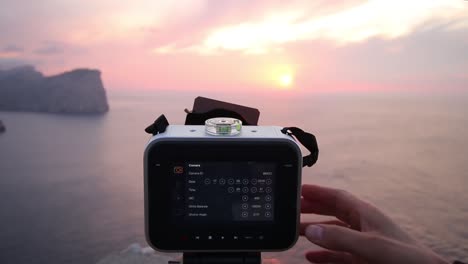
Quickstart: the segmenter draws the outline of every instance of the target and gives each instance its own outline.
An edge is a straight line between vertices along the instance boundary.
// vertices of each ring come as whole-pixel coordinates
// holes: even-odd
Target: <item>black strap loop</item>
[[[154,122],[145,129],[145,133],[146,132],[153,135],[157,135],[157,134],[165,132],[165,131],[168,125],[169,127],[169,123],[168,121],[164,115],[160,115]]]
[[[316,138],[313,134],[308,133],[299,128],[295,127],[286,127],[281,130],[281,132],[290,136],[294,136],[305,148],[311,152],[309,155],[303,157],[303,167],[307,166],[310,167],[314,165],[317,161],[318,159],[319,151],[318,144]]]

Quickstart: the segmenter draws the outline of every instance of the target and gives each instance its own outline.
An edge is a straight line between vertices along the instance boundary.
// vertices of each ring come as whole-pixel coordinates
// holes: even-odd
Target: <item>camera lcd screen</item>
[[[204,224],[209,222],[252,221],[274,221],[274,182],[276,175],[276,167],[275,163],[255,162],[194,162],[173,163],[173,179],[175,188],[173,194],[173,219],[179,223]]]
[[[297,237],[299,203],[300,163],[301,156],[293,142],[239,142],[216,142],[212,141],[202,142],[161,141],[150,146],[145,155],[146,160],[145,187],[147,241],[155,248],[168,251],[209,251],[213,250],[230,251],[273,251],[285,249],[293,245]]]

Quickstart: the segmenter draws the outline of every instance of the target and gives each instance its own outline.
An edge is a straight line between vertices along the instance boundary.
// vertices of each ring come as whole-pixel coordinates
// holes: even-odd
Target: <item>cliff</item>
[[[6,128],[0,119],[0,134],[5,132],[6,130]]]
[[[79,69],[48,77],[37,71],[31,66],[24,66],[12,69],[0,71],[0,111],[23,111],[78,114],[83,113],[103,113],[109,110],[106,94],[101,78],[101,73],[97,70]]]

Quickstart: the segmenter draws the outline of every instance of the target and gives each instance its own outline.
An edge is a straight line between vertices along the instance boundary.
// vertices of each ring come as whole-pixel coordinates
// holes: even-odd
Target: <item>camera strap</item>
[[[292,137],[296,138],[310,153],[309,155],[303,157],[303,167],[308,166],[306,167],[310,167],[312,166],[316,163],[318,159],[319,151],[318,144],[316,138],[313,134],[306,132],[299,128],[295,127],[286,127],[281,130],[281,132]]]
[[[167,119],[164,114],[162,114],[151,124],[146,128],[145,127],[145,132],[149,134],[155,135],[165,132],[166,129],[169,124],[168,120]]]

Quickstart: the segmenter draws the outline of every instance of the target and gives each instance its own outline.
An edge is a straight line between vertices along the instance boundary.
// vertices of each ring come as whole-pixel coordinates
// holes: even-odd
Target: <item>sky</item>
[[[468,91],[468,0],[407,0],[345,1],[334,0],[322,1],[300,0],[279,1],[275,0],[136,0],[130,1],[98,0],[0,0],[0,68],[4,69],[26,64],[32,64],[39,70],[49,75],[77,68],[100,69],[106,89],[125,90],[193,90],[234,91],[238,90],[331,92],[338,91]]]

